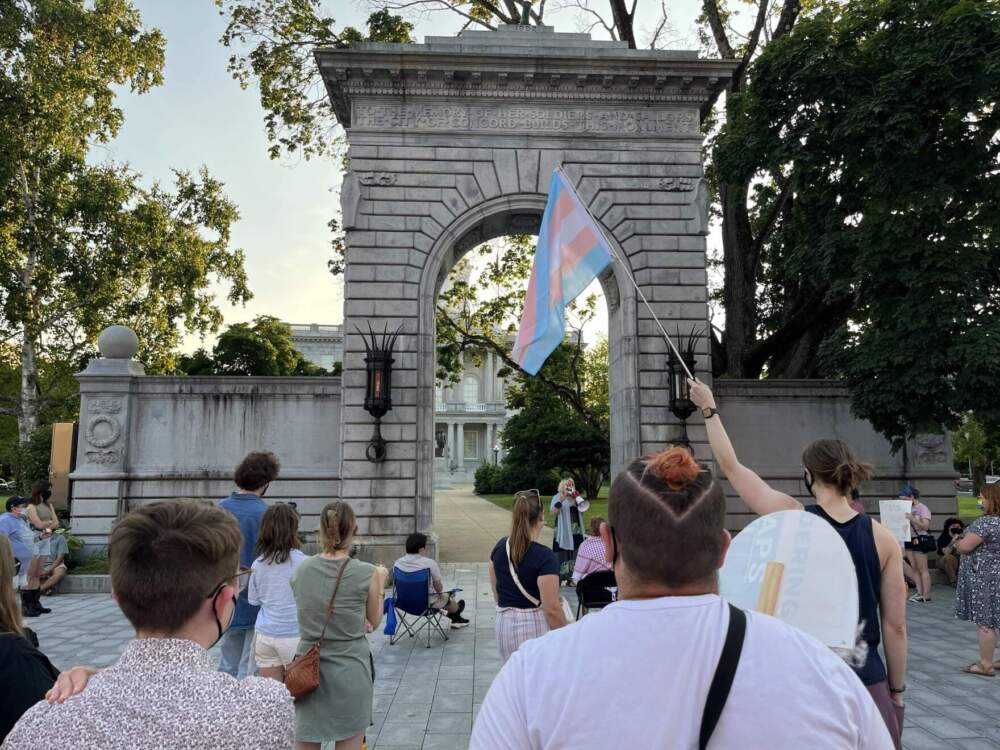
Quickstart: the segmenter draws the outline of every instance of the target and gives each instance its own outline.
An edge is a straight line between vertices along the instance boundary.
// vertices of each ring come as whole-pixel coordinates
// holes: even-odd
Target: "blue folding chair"
[[[448,634],[441,624],[441,618],[446,614],[444,610],[431,607],[430,580],[430,569],[425,569],[413,572],[404,572],[394,566],[393,572],[395,608],[399,618],[396,633],[390,639],[390,645],[395,644],[402,636],[404,632],[414,638],[422,629],[427,628],[427,648],[429,648],[432,630],[436,628],[445,641],[449,639]],[[416,619],[407,621],[407,615]]]

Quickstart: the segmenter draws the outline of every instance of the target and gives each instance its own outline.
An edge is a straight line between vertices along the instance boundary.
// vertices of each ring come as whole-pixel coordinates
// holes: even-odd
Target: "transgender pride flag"
[[[612,262],[612,253],[600,229],[561,170],[557,168],[553,173],[546,207],[540,229],[520,327],[511,358],[527,373],[535,375],[548,356],[562,341],[564,334],[564,309]]]

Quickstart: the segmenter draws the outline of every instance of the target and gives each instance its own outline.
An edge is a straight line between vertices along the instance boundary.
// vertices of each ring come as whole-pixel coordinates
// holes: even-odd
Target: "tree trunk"
[[[718,190],[723,212],[723,223],[722,227],[724,267],[723,301],[726,319],[723,341],[725,356],[725,373],[732,377],[757,377],[760,372],[747,372],[746,367],[747,352],[756,341],[756,265],[752,251],[753,240],[746,206],[748,186],[723,183]]]
[[[36,348],[35,342],[25,328],[21,348],[21,376],[20,407],[18,417],[18,428],[19,444],[23,446],[28,442],[33,432],[38,426],[39,419],[38,412],[38,390]]]

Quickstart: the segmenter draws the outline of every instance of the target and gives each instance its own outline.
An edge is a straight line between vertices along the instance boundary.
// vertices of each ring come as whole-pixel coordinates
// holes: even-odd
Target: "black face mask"
[[[218,636],[209,648],[213,647],[221,640],[223,636],[230,628],[236,612],[236,602],[235,597],[233,601],[234,606],[228,622],[224,628],[219,619],[216,608],[216,601],[218,597],[227,586],[222,585],[212,598],[212,603],[213,615],[217,624]]]
[[[803,480],[806,488],[809,494],[814,498],[816,497],[813,491],[813,481],[808,470],[804,470],[803,475]]]
[[[614,567],[617,561],[618,557],[617,539],[615,531],[613,527],[612,528],[609,523],[609,529],[611,533],[612,539],[613,552],[612,559],[612,568]]]

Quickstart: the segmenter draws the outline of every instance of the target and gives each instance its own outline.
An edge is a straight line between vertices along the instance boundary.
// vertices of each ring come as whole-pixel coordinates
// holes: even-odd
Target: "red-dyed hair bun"
[[[701,470],[698,464],[690,453],[685,448],[675,447],[665,451],[651,456],[647,463],[647,470],[653,473],[666,483],[671,489],[676,491],[685,489],[697,478]]]

